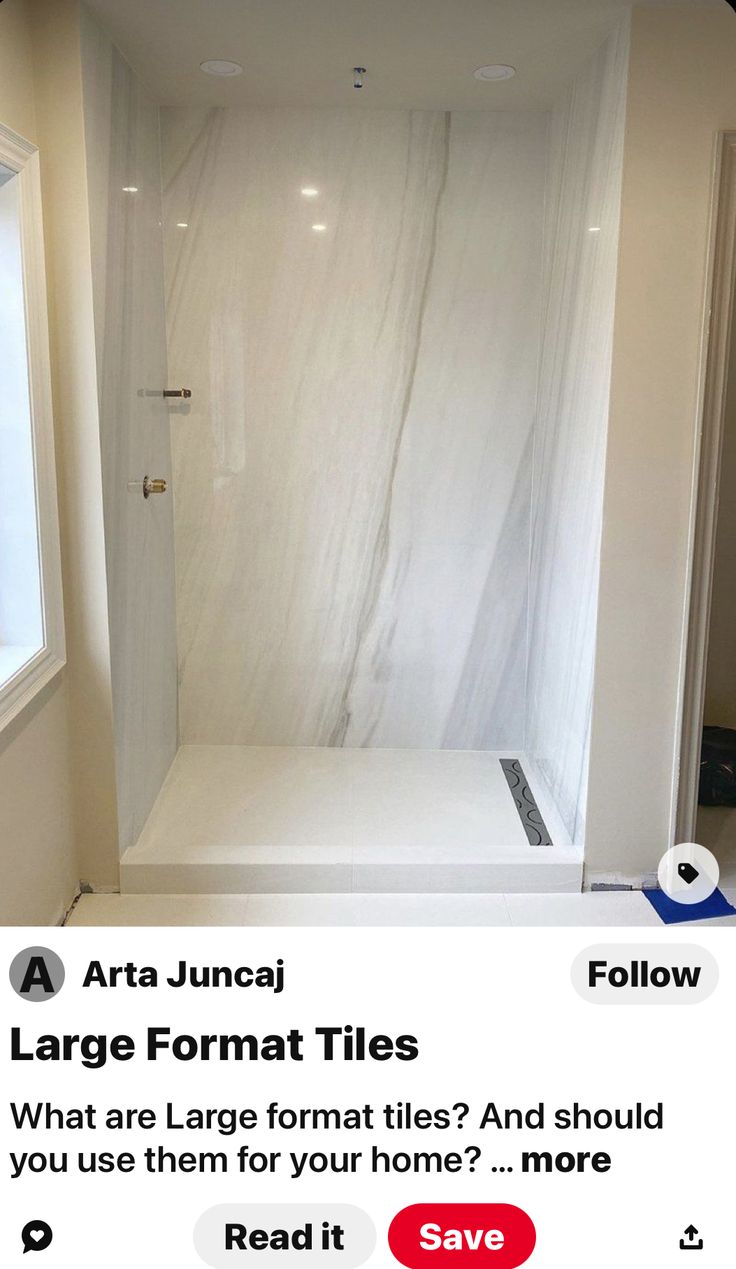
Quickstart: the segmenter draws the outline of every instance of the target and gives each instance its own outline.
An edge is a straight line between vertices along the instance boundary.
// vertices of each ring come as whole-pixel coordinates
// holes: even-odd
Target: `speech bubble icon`
[[[42,1220],[32,1220],[25,1225],[21,1233],[24,1254],[30,1251],[36,1252],[46,1250],[52,1242],[53,1234],[51,1227],[48,1223]]]

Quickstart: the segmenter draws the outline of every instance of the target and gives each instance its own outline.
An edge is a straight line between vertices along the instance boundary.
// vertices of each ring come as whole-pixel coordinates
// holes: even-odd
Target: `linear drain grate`
[[[520,818],[530,844],[536,846],[549,846],[554,845],[530,788],[524,772],[518,759],[499,759],[510,790],[515,801]]]

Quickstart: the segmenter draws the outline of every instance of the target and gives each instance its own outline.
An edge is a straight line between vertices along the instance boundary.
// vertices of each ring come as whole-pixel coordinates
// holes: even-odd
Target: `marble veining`
[[[372,553],[371,567],[356,628],[354,652],[345,677],[337,720],[329,739],[330,746],[342,746],[351,727],[353,713],[352,698],[357,669],[367,632],[371,629],[379,605],[389,559],[393,504],[399,462],[414,391],[427,307],[428,294],[437,253],[440,209],[447,185],[450,153],[451,113],[445,111],[441,172],[434,201],[429,249],[425,266],[416,326],[416,337],[407,376],[393,448],[386,480],[386,488],[383,499],[383,511]]]
[[[193,388],[192,405],[176,416],[173,431],[181,732],[183,743],[515,749],[523,744],[532,437],[538,369],[547,119],[543,114],[261,109],[162,111],[169,376]]]
[[[130,492],[127,485],[148,475],[172,479],[168,413],[161,393],[167,379],[158,108],[87,10],[82,8],[83,79],[102,466],[120,843],[123,850],[138,838],[177,749],[177,693],[173,518],[171,494],[144,500],[140,488]]]
[[[589,740],[593,686],[601,528],[612,350],[630,26],[627,18],[572,86],[553,115],[546,227],[546,277],[538,417],[535,431],[533,517],[530,568],[529,651],[526,748],[546,782],[574,843],[584,842]]]

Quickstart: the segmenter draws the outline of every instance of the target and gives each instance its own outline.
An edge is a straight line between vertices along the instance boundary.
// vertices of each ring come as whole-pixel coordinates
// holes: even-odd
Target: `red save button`
[[[518,1207],[507,1204],[417,1204],[404,1209],[394,1218],[389,1229],[388,1240],[393,1256],[409,1269],[422,1269],[433,1266],[437,1269],[460,1269],[464,1266],[516,1269],[527,1261],[536,1246],[536,1231],[530,1217]]]

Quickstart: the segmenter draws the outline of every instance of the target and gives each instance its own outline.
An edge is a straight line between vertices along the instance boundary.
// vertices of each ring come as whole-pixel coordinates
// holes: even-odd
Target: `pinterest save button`
[[[459,1269],[463,1266],[492,1266],[496,1269],[513,1269],[524,1264],[532,1254],[536,1241],[535,1227],[529,1216],[518,1207],[507,1204],[417,1204],[404,1209],[395,1216],[389,1228],[388,1239],[393,1256],[409,1269],[420,1269],[424,1266],[434,1266],[438,1269]]]

